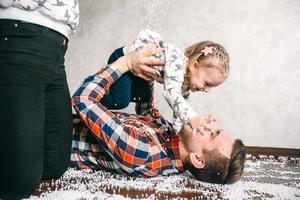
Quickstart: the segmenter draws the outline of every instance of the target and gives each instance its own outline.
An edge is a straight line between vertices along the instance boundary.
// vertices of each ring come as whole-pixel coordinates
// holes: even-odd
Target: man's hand
[[[133,74],[146,80],[149,81],[156,79],[158,75],[152,67],[150,67],[151,65],[162,66],[165,64],[165,61],[160,60],[152,56],[154,55],[164,51],[164,49],[162,48],[157,48],[156,44],[151,44],[140,50],[131,52],[125,55],[126,60],[126,64],[128,68],[128,70],[132,71]]]

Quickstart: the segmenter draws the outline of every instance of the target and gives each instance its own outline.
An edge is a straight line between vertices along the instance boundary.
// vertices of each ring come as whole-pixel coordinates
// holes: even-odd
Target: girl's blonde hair
[[[230,59],[228,54],[224,47],[221,45],[211,41],[203,41],[192,45],[187,48],[186,47],[185,53],[186,57],[190,60],[197,60],[198,62],[212,56],[218,58],[223,64],[223,66],[219,66],[220,70],[226,78],[228,76],[229,68],[229,63]],[[212,53],[208,53],[206,56],[203,51],[204,51],[205,47],[209,48],[213,48]]]

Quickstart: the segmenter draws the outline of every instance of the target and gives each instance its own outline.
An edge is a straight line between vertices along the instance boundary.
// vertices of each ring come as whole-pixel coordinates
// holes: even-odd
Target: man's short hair
[[[233,149],[231,154],[230,159],[227,158],[223,155],[217,150],[209,151],[204,150],[204,154],[205,164],[204,168],[200,169],[195,168],[189,161],[185,162],[185,168],[197,179],[205,182],[223,184],[231,184],[236,182],[240,179],[243,172],[245,159],[246,155],[245,151],[245,147],[240,139],[236,139],[233,145]]]

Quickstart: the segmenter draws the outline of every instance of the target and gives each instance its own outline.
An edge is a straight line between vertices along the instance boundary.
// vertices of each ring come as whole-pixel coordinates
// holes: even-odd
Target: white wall
[[[231,57],[231,67],[230,76],[224,84],[214,89],[209,94],[193,93],[190,102],[200,114],[206,114],[213,113],[218,117],[220,126],[242,139],[247,146],[265,146],[295,148],[300,148],[300,24],[300,0],[175,0],[80,0],[80,26],[76,35],[72,36],[66,59],[68,78],[72,94],[83,79],[88,75],[97,71],[107,60],[112,51],[132,40],[140,29],[148,25],[158,31],[168,41],[174,43],[183,48],[190,44],[204,40],[212,40],[223,44],[229,52]],[[158,106],[164,114],[170,118],[170,110],[162,97],[162,87],[158,86],[157,97]]]

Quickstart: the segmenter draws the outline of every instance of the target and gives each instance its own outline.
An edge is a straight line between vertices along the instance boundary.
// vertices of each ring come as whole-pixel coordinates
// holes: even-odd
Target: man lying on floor
[[[168,122],[154,106],[148,107],[142,115],[137,115],[110,111],[100,104],[101,98],[108,92],[110,87],[121,75],[129,70],[134,70],[137,74],[141,74],[146,68],[147,74],[151,73],[155,75],[155,71],[145,67],[147,65],[164,65],[160,61],[151,56],[163,50],[153,48],[151,49],[144,49],[130,53],[120,58],[112,64],[94,75],[88,77],[78,89],[72,97],[72,103],[80,119],[74,120],[73,139],[71,161],[71,166],[82,169],[109,170],[120,174],[143,177],[181,173],[187,170],[197,179],[202,181],[214,183],[234,183],[240,179],[243,171],[245,159],[245,148],[242,141],[223,131],[212,131],[209,129],[202,129],[196,135],[188,124],[176,135],[172,128],[172,124]]]

